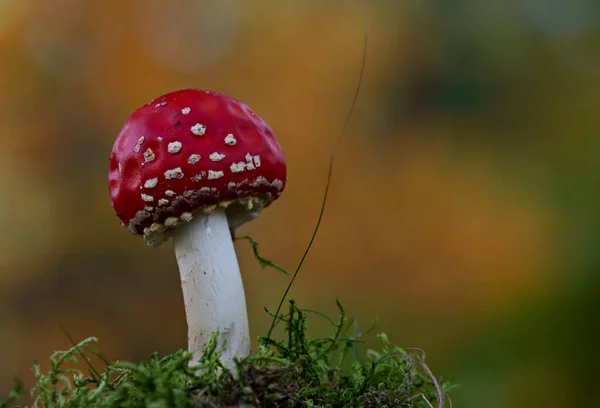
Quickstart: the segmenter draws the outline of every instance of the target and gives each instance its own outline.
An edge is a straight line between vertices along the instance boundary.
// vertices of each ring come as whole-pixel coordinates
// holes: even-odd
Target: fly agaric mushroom
[[[185,89],[163,95],[135,111],[125,123],[115,141],[110,159],[109,184],[113,207],[121,221],[133,234],[142,236],[148,245],[156,247],[172,236],[180,274],[188,327],[188,349],[194,352],[196,362],[213,332],[219,330],[218,345],[228,344],[221,361],[228,368],[234,367],[234,358],[243,358],[251,352],[244,289],[230,231],[251,220],[282,194],[286,180],[286,166],[280,144],[267,124],[242,102],[219,93],[193,89]]]

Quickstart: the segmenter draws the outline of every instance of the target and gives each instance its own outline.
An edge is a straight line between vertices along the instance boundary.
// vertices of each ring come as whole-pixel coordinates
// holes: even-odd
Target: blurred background
[[[430,368],[439,376],[452,377],[463,386],[454,392],[454,407],[591,407],[600,397],[596,371],[600,363],[600,103],[600,2],[593,0],[374,0],[370,1],[116,0],[0,0],[0,221],[5,233],[0,235],[0,396],[7,393],[16,375],[32,384],[31,364],[37,359],[46,364],[50,351],[70,347],[59,327],[64,326],[78,340],[94,334],[108,358],[140,361],[154,351],[168,353],[185,346],[186,325],[178,275],[171,242],[153,250],[121,227],[111,208],[107,184],[108,159],[114,138],[131,111],[162,93],[189,86],[217,90],[243,100],[273,127],[288,157],[289,181],[285,194],[257,220],[241,228],[260,242],[263,255],[293,270],[308,242],[321,204],[330,153],[352,98],[362,55],[363,14],[370,18],[368,58],[362,93],[336,161],[329,203],[318,239],[290,295],[304,307],[335,313],[336,296],[365,329],[379,316],[378,331],[386,331],[395,344],[426,349]],[[236,244],[245,283],[253,337],[266,333],[269,323],[262,306],[275,308],[289,278],[259,267],[245,241]],[[324,334],[327,326],[314,318],[312,334]]]

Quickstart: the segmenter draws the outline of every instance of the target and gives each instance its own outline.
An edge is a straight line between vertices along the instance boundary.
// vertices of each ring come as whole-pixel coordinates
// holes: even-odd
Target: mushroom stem
[[[188,327],[188,349],[194,352],[193,364],[198,361],[212,334],[219,329],[218,348],[226,343],[227,347],[221,358],[223,365],[231,369],[235,367],[234,358],[242,359],[250,354],[250,340],[244,289],[239,267],[229,228],[225,209],[218,207],[209,214],[198,215],[188,223],[173,230],[174,247],[180,274]]]

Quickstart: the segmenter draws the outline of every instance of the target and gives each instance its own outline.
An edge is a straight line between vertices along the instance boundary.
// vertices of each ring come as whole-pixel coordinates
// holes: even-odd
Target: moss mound
[[[368,350],[361,359],[357,357],[356,347],[365,333],[348,335],[354,321],[347,318],[342,306],[338,301],[339,319],[335,321],[317,312],[300,309],[294,301],[289,301],[288,313],[277,316],[277,321],[284,329],[283,341],[262,336],[258,353],[239,362],[235,373],[224,369],[218,360],[222,350],[216,349],[216,341],[211,341],[197,366],[190,367],[191,354],[182,350],[162,358],[155,354],[140,364],[104,361],[105,367],[100,370],[91,364],[89,356],[93,354],[102,358],[91,346],[95,338],[85,339],[68,350],[55,352],[50,358],[51,367],[48,372],[42,372],[38,364],[34,365],[36,384],[30,391],[33,407],[105,408],[236,407],[386,407],[419,408],[443,407],[449,390],[454,386],[449,382],[439,383],[426,365],[422,352],[405,350],[392,345],[385,334],[377,335],[381,344],[379,350]],[[317,314],[329,320],[335,328],[333,335],[314,339],[307,338],[307,319],[309,314]],[[18,407],[18,401],[27,394],[19,382],[6,400],[0,400],[0,408]],[[82,362],[88,366],[86,372],[73,367]]]

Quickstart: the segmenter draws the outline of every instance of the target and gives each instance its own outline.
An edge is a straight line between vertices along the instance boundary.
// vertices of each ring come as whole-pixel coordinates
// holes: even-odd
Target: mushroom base
[[[234,358],[242,359],[250,354],[250,340],[244,289],[239,267],[230,232],[226,209],[219,207],[207,214],[197,214],[192,220],[171,230],[180,274],[188,327],[188,349],[196,354],[193,362],[197,362],[212,334],[219,330],[218,346],[228,345],[222,356],[222,362],[226,367],[235,368]]]

